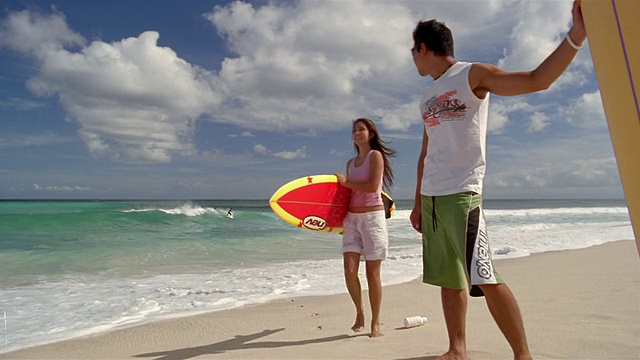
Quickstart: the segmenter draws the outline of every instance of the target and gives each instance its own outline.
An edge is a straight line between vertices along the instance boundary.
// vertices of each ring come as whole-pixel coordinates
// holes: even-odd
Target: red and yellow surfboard
[[[351,190],[341,185],[335,175],[310,175],[293,180],[280,187],[272,196],[269,203],[274,212],[287,223],[306,230],[339,233],[343,232],[343,221],[347,213],[351,194]],[[382,191],[387,219],[395,212],[395,204],[389,195]]]
[[[276,214],[288,223],[306,230],[330,232],[342,232],[343,220],[347,213],[351,190],[341,185],[335,175],[311,175],[290,181],[278,189],[273,195],[269,201],[270,206]]]

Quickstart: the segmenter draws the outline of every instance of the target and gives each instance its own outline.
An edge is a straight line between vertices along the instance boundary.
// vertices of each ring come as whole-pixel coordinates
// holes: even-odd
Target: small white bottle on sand
[[[409,328],[426,324],[427,320],[427,318],[422,316],[413,316],[409,317],[404,318],[404,324],[405,328]]]

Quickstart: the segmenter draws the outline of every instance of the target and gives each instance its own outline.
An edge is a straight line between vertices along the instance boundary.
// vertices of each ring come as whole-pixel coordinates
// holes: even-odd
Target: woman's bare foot
[[[380,325],[378,324],[372,324],[371,329],[371,333],[370,337],[372,338],[376,337],[380,337],[384,335],[381,331],[380,329]]]
[[[364,314],[362,313],[358,313],[356,316],[355,322],[353,326],[351,328],[352,331],[357,332],[361,331],[364,327],[364,320],[365,322]]]

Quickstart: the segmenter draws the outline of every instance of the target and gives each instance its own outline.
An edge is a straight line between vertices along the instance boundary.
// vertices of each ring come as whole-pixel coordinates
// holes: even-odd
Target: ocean
[[[282,221],[271,211],[266,200],[207,200],[203,201],[0,201],[0,353],[26,347],[161,319],[227,309],[289,297],[346,293],[342,275],[340,235],[301,230]],[[634,238],[625,200],[485,200],[485,215],[494,259],[520,257],[542,252],[583,248],[607,242]],[[421,236],[410,228],[409,218],[413,201],[399,200],[394,216],[389,220],[390,244],[389,258],[382,265],[383,285],[406,282],[421,276]],[[229,219],[226,215],[228,208],[233,208],[236,217]]]

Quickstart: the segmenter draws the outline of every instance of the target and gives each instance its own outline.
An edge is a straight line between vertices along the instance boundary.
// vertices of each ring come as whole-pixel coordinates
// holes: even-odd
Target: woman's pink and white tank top
[[[376,192],[368,192],[353,190],[351,195],[350,206],[372,206],[383,205],[382,197],[381,195],[383,182],[381,173],[380,184]],[[368,182],[370,175],[370,155],[373,150],[371,150],[366,156],[363,162],[360,166],[355,166],[356,158],[352,159],[349,166],[349,171],[348,180],[356,182]]]

